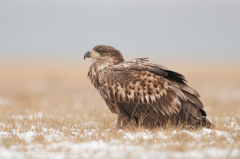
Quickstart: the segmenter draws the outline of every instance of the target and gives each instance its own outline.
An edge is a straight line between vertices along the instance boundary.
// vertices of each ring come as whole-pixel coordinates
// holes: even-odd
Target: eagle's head
[[[119,50],[118,50],[113,47],[106,45],[98,45],[94,47],[91,51],[87,51],[84,55],[84,61],[86,57],[87,58],[91,58],[95,60],[93,61],[103,61],[107,60],[110,61],[110,60],[114,62],[114,64],[116,64],[124,61],[123,57]]]

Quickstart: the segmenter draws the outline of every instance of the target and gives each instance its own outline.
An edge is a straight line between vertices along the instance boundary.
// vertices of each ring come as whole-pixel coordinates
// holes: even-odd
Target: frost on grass
[[[18,151],[31,152],[53,151],[62,152],[77,152],[77,156],[70,156],[77,158],[236,158],[240,157],[240,130],[239,119],[229,118],[224,119],[226,122],[220,125],[216,124],[216,129],[209,129],[203,128],[194,130],[190,129],[181,129],[177,128],[167,129],[158,129],[150,130],[146,129],[126,130],[118,130],[111,128],[101,129],[101,123],[93,121],[85,122],[80,120],[70,126],[66,125],[57,124],[53,116],[46,115],[41,112],[36,114],[24,116],[18,115],[10,117],[16,122],[6,123],[0,123],[0,137],[2,144],[0,148],[0,152],[9,152],[9,153]],[[49,120],[53,120],[52,124],[49,125]],[[60,156],[64,158],[68,156]],[[54,159],[54,156],[49,157]],[[5,156],[7,159],[9,156]]]

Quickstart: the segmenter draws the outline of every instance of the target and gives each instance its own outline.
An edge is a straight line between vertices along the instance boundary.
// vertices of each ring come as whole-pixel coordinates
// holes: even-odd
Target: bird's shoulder
[[[148,72],[146,73],[151,73],[151,76],[161,76],[171,81],[184,84],[186,81],[184,76],[183,75],[173,71],[169,70],[165,67],[161,65],[153,63],[148,61],[148,58],[138,58],[133,60],[120,63],[116,65],[113,65],[102,70],[101,72],[101,76],[104,77],[114,77],[131,75],[136,74],[134,75],[138,75]]]
[[[150,69],[151,67],[154,68],[158,67],[160,69],[167,69],[167,68],[161,65],[150,62],[149,62],[148,58],[137,58],[129,61],[125,61],[107,68],[107,69],[112,70],[116,70],[129,69],[129,68],[133,69],[137,68],[142,69],[149,67]]]

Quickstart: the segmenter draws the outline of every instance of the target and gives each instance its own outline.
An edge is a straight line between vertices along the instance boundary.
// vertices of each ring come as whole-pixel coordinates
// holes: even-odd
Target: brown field
[[[208,116],[212,118],[216,128],[212,129],[206,129],[188,130],[181,128],[158,128],[151,130],[147,130],[140,128],[133,130],[120,130],[114,129],[116,115],[110,112],[98,93],[93,87],[87,77],[87,72],[91,62],[81,61],[83,63],[70,62],[1,62],[0,69],[0,151],[13,152],[19,151],[20,152],[39,151],[44,150],[48,151],[67,152],[72,150],[82,152],[78,157],[87,158],[158,158],[160,157],[165,158],[240,158],[240,64],[227,62],[212,63],[190,62],[175,63],[166,61],[162,64],[170,69],[174,70],[183,74],[189,82],[187,83],[197,90],[200,94]]]

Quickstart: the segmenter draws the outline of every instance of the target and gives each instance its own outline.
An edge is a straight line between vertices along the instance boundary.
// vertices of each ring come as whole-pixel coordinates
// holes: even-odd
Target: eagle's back
[[[203,104],[199,99],[199,93],[187,85],[184,76],[176,72],[167,69],[160,65],[151,63],[145,58],[125,62],[122,62],[116,65],[107,66],[105,65],[96,64],[95,67],[90,68],[89,75],[90,79],[101,95],[112,112],[125,115],[129,118],[133,118],[138,124],[140,123],[146,125],[164,125],[170,121],[176,123],[183,121],[193,125],[198,123],[199,124],[206,115]]]

